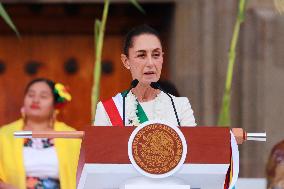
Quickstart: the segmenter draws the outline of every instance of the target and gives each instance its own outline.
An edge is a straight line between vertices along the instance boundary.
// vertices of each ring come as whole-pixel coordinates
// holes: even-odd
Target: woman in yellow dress
[[[65,103],[71,100],[71,95],[65,89],[63,85],[44,78],[40,78],[32,81],[26,87],[23,105],[21,109],[22,118],[0,128],[0,189],[76,189],[76,173],[81,141],[78,139],[50,139],[46,138],[40,139],[17,139],[13,137],[13,132],[23,130],[38,131],[73,131],[74,129],[62,122],[56,121],[56,113]]]

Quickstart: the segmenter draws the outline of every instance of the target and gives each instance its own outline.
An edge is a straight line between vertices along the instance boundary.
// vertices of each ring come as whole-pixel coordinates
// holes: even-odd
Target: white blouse
[[[178,126],[178,124],[170,98],[162,91],[155,99],[147,102],[139,102],[147,116],[149,120],[160,120],[168,123],[174,125]],[[188,98],[184,97],[178,97],[172,96],[176,109],[181,126],[196,126],[195,119]],[[94,124],[94,126],[111,126],[111,122],[107,113],[101,101],[97,105],[96,114]],[[126,118],[131,117],[131,111],[136,112],[133,110],[128,110],[132,108],[131,104],[133,104],[135,100],[131,99],[131,96],[134,96],[134,94],[130,92],[126,98],[126,107],[125,105]],[[122,110],[122,104],[119,111],[121,115]],[[127,118],[126,121],[127,125],[129,126],[129,122]]]
[[[46,148],[39,149],[41,148],[24,147],[23,151],[24,159],[24,165],[26,173],[26,176],[30,177],[47,178],[51,178],[58,179],[59,177],[59,168],[57,155],[56,150],[54,146]],[[32,139],[33,141],[38,140],[42,140],[40,139]]]

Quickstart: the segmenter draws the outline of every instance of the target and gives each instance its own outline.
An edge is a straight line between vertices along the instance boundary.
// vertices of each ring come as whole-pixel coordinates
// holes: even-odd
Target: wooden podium
[[[87,127],[85,131],[85,135],[82,142],[81,151],[77,174],[78,189],[112,189],[117,188],[124,182],[133,178],[142,176],[132,165],[128,156],[128,140],[135,127]],[[224,182],[230,165],[231,157],[231,136],[229,128],[217,127],[202,127],[182,127],[180,128],[186,140],[187,146],[187,153],[185,162],[182,166],[172,177],[180,179],[190,186],[191,189],[219,189],[224,188]]]

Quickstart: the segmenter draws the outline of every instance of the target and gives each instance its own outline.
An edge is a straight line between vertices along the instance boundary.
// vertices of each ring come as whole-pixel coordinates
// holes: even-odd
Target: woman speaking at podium
[[[142,25],[132,29],[126,36],[124,44],[123,53],[121,56],[121,60],[125,68],[129,70],[133,79],[130,89],[118,94],[110,99],[98,103],[96,113],[94,125],[97,126],[137,126],[142,123],[149,120],[160,120],[176,126],[196,126],[195,119],[188,98],[184,97],[177,97],[167,94],[159,85],[158,80],[160,79],[163,63],[163,51],[160,38],[158,32],[152,28],[146,25]]]

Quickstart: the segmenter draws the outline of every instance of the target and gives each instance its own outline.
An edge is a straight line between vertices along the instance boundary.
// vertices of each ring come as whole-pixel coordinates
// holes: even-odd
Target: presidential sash
[[[109,99],[105,101],[102,101],[102,103],[111,122],[112,126],[124,126],[123,123],[123,96],[125,92],[121,92],[123,93],[118,93],[116,96]],[[141,124],[149,120],[145,112],[139,102],[137,100],[137,110],[136,114],[138,118],[140,124]],[[131,123],[131,120],[128,120],[127,115],[126,118],[125,116],[126,124],[129,123]]]

